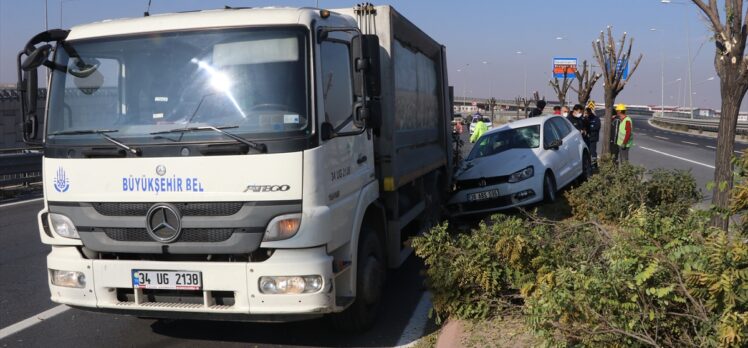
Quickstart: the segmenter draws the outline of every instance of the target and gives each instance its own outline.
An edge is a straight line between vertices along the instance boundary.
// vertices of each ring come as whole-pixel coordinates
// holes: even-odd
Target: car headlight
[[[534,167],[532,166],[528,166],[530,167],[525,168],[510,175],[509,179],[508,180],[509,183],[516,183],[525,180],[534,176]]]
[[[275,217],[271,220],[266,229],[263,239],[264,242],[284,240],[293,237],[299,230],[301,219],[301,213],[295,214],[288,214]]]
[[[80,239],[77,229],[71,220],[66,216],[61,214],[53,213],[49,213],[48,216],[49,220],[49,224],[53,232],[62,237],[76,239]]]

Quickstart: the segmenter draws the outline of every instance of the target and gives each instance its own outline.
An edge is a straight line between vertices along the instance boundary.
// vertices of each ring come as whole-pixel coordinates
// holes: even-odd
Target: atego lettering
[[[253,192],[257,193],[264,192],[284,192],[290,189],[290,185],[248,185],[244,191],[245,192]]]

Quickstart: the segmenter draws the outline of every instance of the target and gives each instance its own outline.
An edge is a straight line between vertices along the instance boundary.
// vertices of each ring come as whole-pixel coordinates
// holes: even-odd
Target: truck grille
[[[241,209],[244,204],[243,202],[193,202],[189,203],[173,203],[180,211],[183,216],[228,216],[236,214]],[[140,202],[130,203],[104,202],[91,203],[94,209],[100,214],[106,216],[145,216],[150,208],[154,203]]]
[[[229,228],[185,228],[176,242],[196,242],[211,243],[222,242],[228,240],[234,232],[241,232],[241,229]],[[112,240],[124,242],[152,242],[154,241],[145,229],[139,228],[103,228],[105,234]]]

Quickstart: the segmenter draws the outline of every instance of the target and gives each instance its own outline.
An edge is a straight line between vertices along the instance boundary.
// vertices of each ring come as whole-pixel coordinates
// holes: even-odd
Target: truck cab
[[[105,21],[37,34],[19,54],[19,84],[24,102],[24,131],[28,142],[43,145],[44,208],[37,217],[42,242],[53,247],[47,259],[52,301],[83,309],[151,317],[279,321],[299,320],[331,314],[342,328],[363,329],[374,323],[387,269],[398,266],[410,252],[405,239],[429,225],[443,201],[441,193],[449,188],[448,99],[443,46],[430,42],[429,52],[415,45],[404,52],[411,63],[390,51],[399,31],[402,37],[424,35],[420,30],[396,28],[411,24],[390,7],[360,7],[336,11],[305,8],[223,9]],[[33,106],[37,66],[50,69],[46,114],[39,118]],[[397,174],[401,153],[416,157],[425,148],[430,154],[415,161],[416,169]],[[393,76],[400,60],[413,66],[407,82],[398,82]],[[397,140],[409,136],[421,136],[399,147]],[[372,29],[373,22],[381,22],[382,29]]]

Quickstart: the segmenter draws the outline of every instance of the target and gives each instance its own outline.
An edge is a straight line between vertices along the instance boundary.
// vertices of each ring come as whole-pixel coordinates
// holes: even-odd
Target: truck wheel
[[[332,316],[332,324],[338,329],[351,332],[359,332],[364,331],[372,327],[378,314],[379,306],[383,292],[386,275],[386,265],[382,246],[376,232],[371,227],[363,226],[359,243],[356,284],[356,298],[353,304],[341,313]]]

